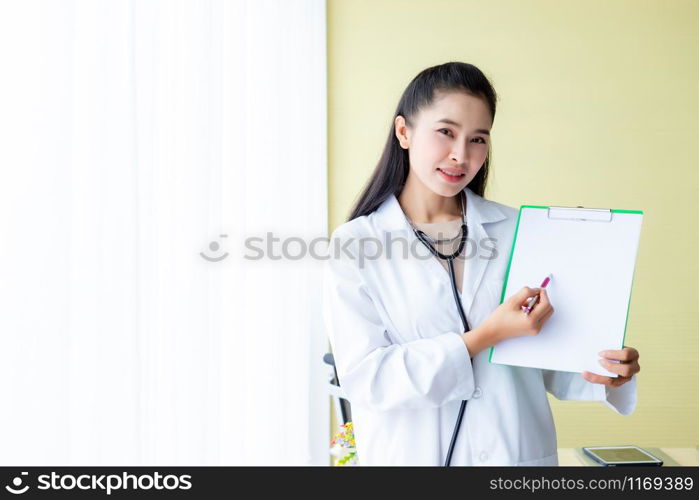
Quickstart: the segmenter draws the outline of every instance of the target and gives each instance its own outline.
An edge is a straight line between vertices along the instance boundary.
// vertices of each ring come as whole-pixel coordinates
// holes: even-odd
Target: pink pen
[[[522,306],[521,307],[525,314],[528,315],[536,304],[539,298],[538,294],[534,296],[527,299],[527,304]],[[543,289],[547,287],[552,278],[552,274],[548,274],[539,287]]]

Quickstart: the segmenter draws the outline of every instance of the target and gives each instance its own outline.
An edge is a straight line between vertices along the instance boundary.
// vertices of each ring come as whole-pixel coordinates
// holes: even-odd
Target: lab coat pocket
[[[489,306],[492,305],[492,309],[495,309],[501,302],[502,291],[504,287],[504,279],[495,277],[497,278],[487,279],[485,282],[485,286],[490,299]]]
[[[497,308],[500,303],[500,296],[503,284],[501,280],[497,279],[485,279],[481,284],[476,295],[473,306],[470,311],[472,322],[472,328],[483,321]]]
[[[389,305],[389,316],[397,330],[401,341],[406,342],[423,338],[430,338],[448,332],[457,332],[461,328],[460,321],[447,280],[428,279],[421,286],[407,288],[403,295],[395,294],[395,299]]]

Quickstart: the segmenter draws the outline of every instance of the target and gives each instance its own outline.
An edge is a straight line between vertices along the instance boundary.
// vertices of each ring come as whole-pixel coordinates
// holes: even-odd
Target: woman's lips
[[[456,183],[461,181],[465,174],[464,172],[454,169],[442,169],[438,168],[437,170],[441,177],[447,181],[451,183]],[[457,173],[461,175],[450,175],[444,172]]]

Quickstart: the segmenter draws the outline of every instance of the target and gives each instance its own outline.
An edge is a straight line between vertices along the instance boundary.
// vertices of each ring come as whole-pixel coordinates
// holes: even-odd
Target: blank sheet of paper
[[[602,375],[617,377],[598,363],[599,351],[623,347],[633,277],[643,214],[639,212],[611,211],[523,206],[521,211],[504,290],[505,300],[524,286],[539,287],[544,278],[551,272],[552,278],[546,289],[555,311],[537,335],[514,338],[499,343],[491,349],[490,361],[494,363],[572,372],[588,371]]]

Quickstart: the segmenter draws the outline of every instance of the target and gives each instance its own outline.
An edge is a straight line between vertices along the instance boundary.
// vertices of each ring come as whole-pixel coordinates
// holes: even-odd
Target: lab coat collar
[[[485,199],[478,195],[468,188],[465,188],[466,198],[466,221],[469,231],[474,227],[478,225],[500,221],[508,217],[496,206],[498,205]],[[378,223],[382,229],[389,231],[412,230],[399,203],[395,194],[391,194],[377,209]]]
[[[486,200],[469,189],[464,188],[467,197],[466,210],[466,219],[469,240],[473,241],[479,247],[481,241],[490,236],[483,225],[489,223],[497,222],[507,218],[506,214],[499,208],[497,203]],[[477,258],[472,258],[467,262],[468,270],[462,278],[462,285],[461,298],[466,316],[470,318],[475,296],[489,263],[489,259]],[[392,232],[401,231],[408,231],[412,234],[412,229],[396,197],[393,193],[388,199],[383,202],[375,212],[377,222],[384,230]]]

